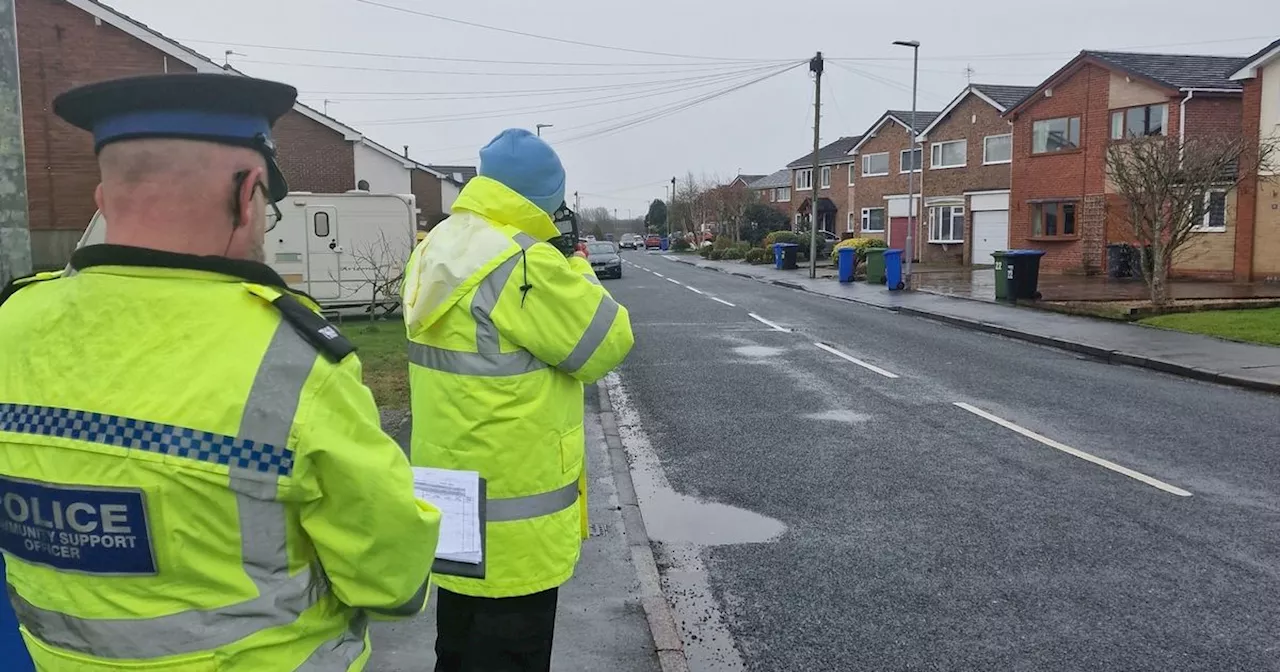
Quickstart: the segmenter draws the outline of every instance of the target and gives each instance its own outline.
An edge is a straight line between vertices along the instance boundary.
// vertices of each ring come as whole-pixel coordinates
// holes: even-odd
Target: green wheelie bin
[[[884,255],[886,248],[868,248],[866,251],[866,262],[867,282],[870,284],[885,284],[886,280],[886,271]]]

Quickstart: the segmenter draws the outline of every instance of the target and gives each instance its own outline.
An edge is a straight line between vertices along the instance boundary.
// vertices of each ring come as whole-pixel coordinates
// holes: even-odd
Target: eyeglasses
[[[258,181],[255,186],[255,190],[261,190],[263,196],[271,211],[267,215],[267,219],[265,229],[266,233],[272,231],[282,218],[282,214],[278,206],[271,198],[269,189],[262,181]],[[250,171],[237,171],[234,176],[234,186],[237,197],[245,181],[248,177]]]

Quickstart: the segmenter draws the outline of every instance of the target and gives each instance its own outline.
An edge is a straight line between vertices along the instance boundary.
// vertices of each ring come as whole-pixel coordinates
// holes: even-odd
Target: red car
[[[654,249],[661,249],[661,238],[656,235],[649,235],[645,241],[645,250]]]

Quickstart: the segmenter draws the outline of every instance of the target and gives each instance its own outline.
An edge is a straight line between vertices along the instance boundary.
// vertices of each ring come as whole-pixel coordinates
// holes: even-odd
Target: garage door
[[[1009,223],[1007,210],[973,212],[973,221],[972,264],[977,265],[988,265],[993,263],[991,252],[1008,248]]]

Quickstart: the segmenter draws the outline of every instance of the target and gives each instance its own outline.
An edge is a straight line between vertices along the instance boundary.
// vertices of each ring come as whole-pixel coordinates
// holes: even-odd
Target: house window
[[[795,223],[794,229],[799,231],[802,227],[802,214],[798,212],[794,215]]]
[[[922,149],[919,148],[914,150],[902,150],[900,153],[900,172],[903,173],[920,171],[922,164]]]
[[[1077,235],[1076,226],[1076,202],[1042,202],[1031,204],[1032,220],[1032,237],[1073,237]]]
[[[330,234],[330,221],[328,212],[316,212],[313,217],[314,232],[317,237],[328,237]]]
[[[1208,232],[1226,232],[1226,217],[1227,195],[1226,190],[1216,189],[1205,193],[1203,200],[1197,210],[1196,216],[1199,222],[1195,227],[1195,231]]]
[[[1005,135],[986,136],[984,139],[984,148],[983,161],[984,165],[1010,163],[1012,156],[1012,134],[1003,134]]]
[[[953,141],[931,143],[931,169],[962,167],[967,164],[967,141],[962,139]]]
[[[861,231],[865,233],[883,233],[885,230],[885,208],[863,208],[861,212]]]
[[[812,190],[812,169],[804,169],[796,172],[795,187],[798,190]]]
[[[826,166],[821,168],[821,188],[826,189],[830,188],[831,184],[831,166]]]
[[[964,236],[964,220],[965,210],[963,206],[945,205],[929,207],[929,243],[962,243]]]
[[[855,228],[856,222],[853,211],[846,214],[846,231],[849,233],[855,233]]]
[[[1033,154],[1049,153],[1075,150],[1079,148],[1080,130],[1080,117],[1063,117],[1054,119],[1041,120],[1033,122]]]
[[[862,157],[862,174],[864,177],[869,176],[881,176],[889,174],[889,153],[878,153],[876,154],[867,154]]]
[[[848,166],[848,185],[853,186],[855,182],[855,177],[856,173],[855,164],[851,163]]]
[[[780,202],[790,202],[791,198],[791,187],[779,187],[774,190],[775,201]]]
[[[1168,121],[1168,104],[1158,104],[1113,111],[1111,115],[1111,140],[1122,140],[1143,137],[1165,135]]]

